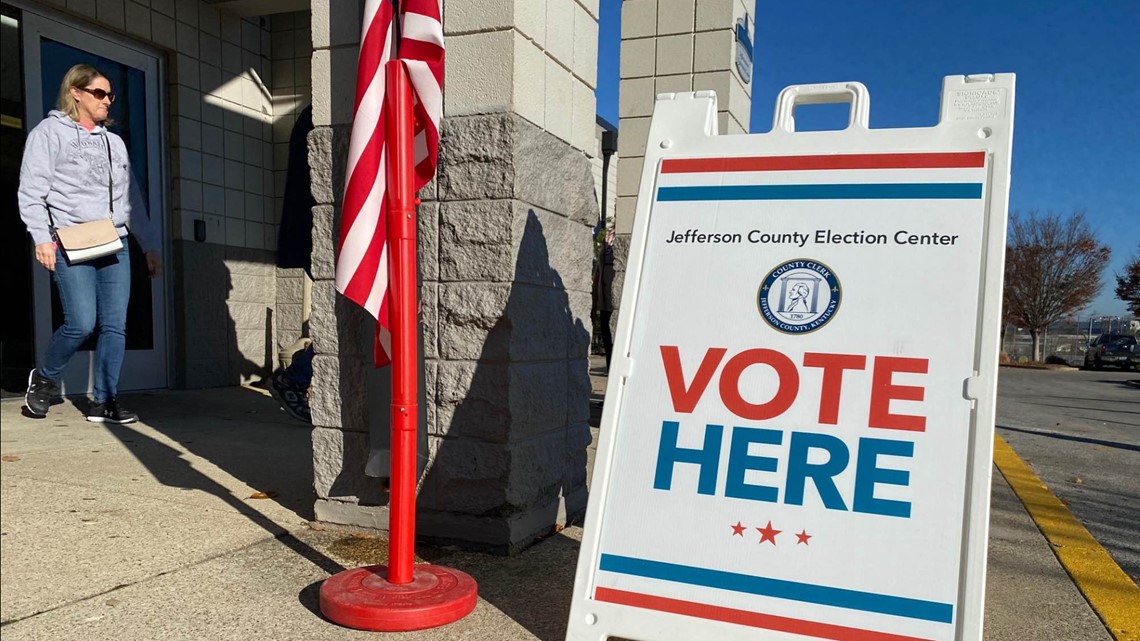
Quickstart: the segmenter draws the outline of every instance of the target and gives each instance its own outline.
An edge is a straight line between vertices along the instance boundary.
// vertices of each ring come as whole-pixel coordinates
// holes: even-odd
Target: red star
[[[808,545],[808,539],[812,538],[812,535],[807,534],[806,530],[802,530],[800,534],[796,534],[798,540],[797,544],[803,543],[802,544]]]
[[[761,534],[761,538],[759,542],[761,544],[766,541],[770,542],[774,545],[776,545],[775,536],[782,532],[781,530],[777,530],[773,528],[770,519],[765,528],[756,528]]]
[[[740,535],[743,539],[743,533],[746,527],[739,522],[735,525],[730,526],[733,530],[733,536]]]

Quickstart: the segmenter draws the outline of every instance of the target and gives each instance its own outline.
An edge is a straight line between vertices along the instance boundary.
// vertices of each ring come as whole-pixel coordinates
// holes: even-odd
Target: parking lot
[[[1056,494],[1133,580],[1140,578],[1140,540],[1136,524],[1140,522],[1140,481],[1137,476],[1140,465],[1140,373],[1114,370],[1092,371],[1062,370],[1039,370],[1002,367],[999,378],[996,430],[1030,466],[1051,491]]]

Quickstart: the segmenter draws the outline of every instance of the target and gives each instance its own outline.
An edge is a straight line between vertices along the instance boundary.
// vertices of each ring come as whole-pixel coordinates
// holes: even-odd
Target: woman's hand
[[[148,273],[151,278],[157,278],[162,276],[162,268],[161,259],[157,251],[148,251],[145,255],[148,269]]]
[[[56,248],[54,242],[51,241],[35,245],[34,251],[36,260],[49,271],[54,271],[56,259]]]

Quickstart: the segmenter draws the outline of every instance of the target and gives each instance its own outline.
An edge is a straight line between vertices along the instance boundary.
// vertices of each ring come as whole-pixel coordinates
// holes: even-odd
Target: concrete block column
[[[653,105],[658,93],[715,90],[718,102],[718,131],[719,135],[748,133],[751,108],[751,79],[742,75],[735,62],[738,44],[736,36],[737,23],[742,24],[749,34],[749,41],[754,42],[754,0],[623,0],[622,9],[617,187],[615,219],[615,305],[619,307],[631,232],[633,226]],[[615,324],[621,309],[615,309]]]
[[[598,215],[590,160],[598,155],[594,99],[598,8],[596,0],[447,0],[444,17],[447,56],[440,162],[436,180],[420,193],[419,235],[424,373],[422,474],[416,530],[424,539],[510,554],[584,513],[586,450],[588,444],[591,229]],[[335,256],[355,71],[356,35],[322,38],[341,20],[359,20],[359,2],[314,0],[313,86],[315,131],[308,138],[314,179],[314,283],[312,329],[316,353],[312,399],[316,513],[320,520],[387,528],[387,496],[366,472],[387,475],[386,464],[377,465],[378,428],[387,424],[387,388],[371,370],[371,318],[334,292]]]
[[[751,39],[754,29],[751,18],[755,3],[741,0],[624,0],[622,7],[622,33],[620,69],[619,136],[617,179],[616,230],[619,235],[631,233],[645,150],[655,95],[668,92],[715,90],[718,98],[719,134],[748,133],[751,102],[751,79],[742,76],[735,63],[737,43],[735,32],[738,21],[743,21]]]

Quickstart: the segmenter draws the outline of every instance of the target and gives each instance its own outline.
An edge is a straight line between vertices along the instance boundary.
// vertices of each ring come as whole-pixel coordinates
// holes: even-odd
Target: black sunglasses
[[[96,88],[92,89],[88,88],[78,88],[80,90],[90,94],[98,100],[109,99],[112,104],[115,100],[115,94],[107,92],[100,88]]]

